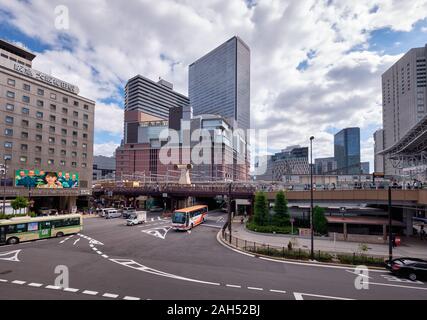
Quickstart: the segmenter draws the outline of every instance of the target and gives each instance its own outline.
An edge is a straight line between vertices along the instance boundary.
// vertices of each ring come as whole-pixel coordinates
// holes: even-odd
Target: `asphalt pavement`
[[[11,246],[0,247],[0,299],[106,299],[199,300],[210,299],[214,300],[313,299],[427,299],[427,284],[397,278],[384,271],[369,271],[368,275],[358,276],[352,268],[327,266],[313,266],[309,264],[274,261],[254,257],[235,252],[217,241],[217,234],[227,218],[223,212],[215,212],[210,214],[205,224],[186,232],[172,230],[170,220],[161,218],[158,214],[150,215],[146,224],[131,227],[125,226],[125,220],[120,218],[108,220],[101,218],[84,219],[84,230],[79,234],[67,237],[43,240]],[[64,269],[69,271],[68,284],[57,280],[66,279]],[[356,289],[362,278],[365,289]]]

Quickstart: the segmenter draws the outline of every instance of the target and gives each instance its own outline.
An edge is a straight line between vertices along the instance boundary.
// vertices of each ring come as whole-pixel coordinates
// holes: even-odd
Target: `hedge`
[[[263,233],[268,233],[287,234],[291,234],[292,228],[291,226],[286,226],[282,227],[269,225],[265,226],[259,226],[252,222],[248,222],[246,225],[247,229],[253,231]],[[299,229],[294,227],[293,231],[295,235],[296,234],[299,234]]]

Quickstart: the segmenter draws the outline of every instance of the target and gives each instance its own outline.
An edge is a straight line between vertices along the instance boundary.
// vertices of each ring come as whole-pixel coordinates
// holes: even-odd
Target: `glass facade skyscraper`
[[[250,48],[238,37],[234,37],[229,40],[193,63],[189,67],[189,93],[190,103],[193,108],[194,115],[209,114],[216,114],[224,117],[236,126],[242,129],[250,129]]]
[[[360,128],[346,128],[337,133],[334,137],[334,157],[337,163],[337,168],[338,174],[361,174],[360,159]]]

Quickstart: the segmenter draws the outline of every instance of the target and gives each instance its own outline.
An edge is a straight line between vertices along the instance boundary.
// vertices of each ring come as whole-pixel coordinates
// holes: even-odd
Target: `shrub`
[[[248,222],[246,225],[247,229],[251,230],[252,231],[263,233],[268,233],[287,234],[291,234],[292,229],[291,226],[279,227],[281,226],[266,225],[262,226],[258,225],[253,222]],[[298,229],[294,227],[294,234],[298,234]]]
[[[382,258],[370,257],[371,256],[352,254],[340,254],[336,256],[340,262],[344,264],[360,265],[375,266],[380,266],[380,267],[384,266],[384,259]]]
[[[259,226],[263,226],[266,224],[268,217],[269,212],[268,207],[268,201],[266,196],[264,192],[257,192],[255,196],[254,207],[254,223]]]
[[[322,234],[327,234],[328,230],[327,223],[328,225],[327,220],[324,213],[325,209],[317,206],[314,208],[313,215],[313,221],[314,229],[317,233]]]

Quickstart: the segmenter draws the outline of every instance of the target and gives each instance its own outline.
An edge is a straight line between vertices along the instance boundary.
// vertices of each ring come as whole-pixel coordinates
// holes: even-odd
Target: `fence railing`
[[[311,259],[311,250],[300,248],[284,246],[277,246],[239,238],[229,234],[226,224],[222,230],[222,237],[223,241],[236,248],[256,255],[266,256],[285,259],[303,260],[307,261]],[[321,262],[355,265],[362,265],[383,267],[387,256],[379,255],[368,255],[362,252],[330,252],[319,250],[314,250],[314,260]]]

